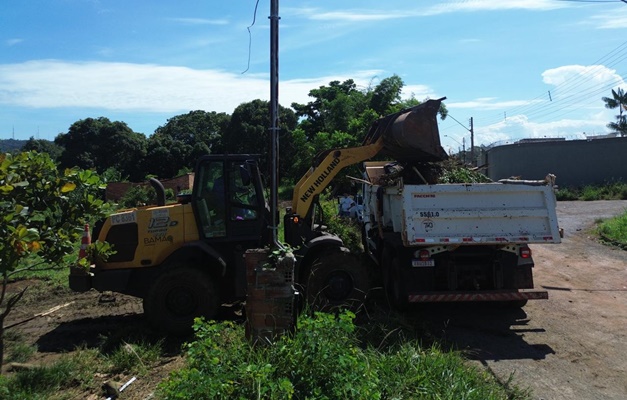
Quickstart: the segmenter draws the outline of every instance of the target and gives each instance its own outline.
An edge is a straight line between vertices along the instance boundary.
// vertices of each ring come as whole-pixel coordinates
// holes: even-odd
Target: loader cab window
[[[198,192],[195,198],[195,203],[198,214],[198,219],[205,237],[217,237],[226,236],[226,192],[224,172],[224,163],[221,161],[213,161],[202,165],[197,172],[195,179],[199,179],[196,187]]]
[[[252,184],[250,174],[243,165],[232,163],[229,170],[230,190],[230,212],[229,216],[232,221],[247,220],[254,220],[258,218],[258,213],[257,198],[254,185]]]
[[[254,179],[248,166],[240,160],[222,160],[218,159],[205,161],[199,165],[195,177],[195,196],[193,201],[196,209],[199,228],[205,238],[215,238],[229,236],[245,236],[257,231],[263,209],[264,201],[261,189],[256,187]]]

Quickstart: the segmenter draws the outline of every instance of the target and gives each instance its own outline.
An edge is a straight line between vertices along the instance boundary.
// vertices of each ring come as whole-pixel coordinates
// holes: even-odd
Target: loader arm
[[[440,161],[447,158],[447,154],[441,146],[436,116],[440,108],[441,103],[445,98],[434,100],[428,100],[421,104],[381,118],[373,123],[361,146],[341,149],[333,149],[322,153],[317,157],[317,161],[298,182],[295,186],[292,204],[292,212],[296,215],[303,216],[308,215],[314,198],[324,190],[340,170],[346,167],[369,159],[380,153],[397,160]]]
[[[307,172],[297,183],[294,188],[294,193],[292,203],[292,212],[297,215],[304,216],[309,212],[314,198],[323,191],[337,174],[341,170],[346,167],[369,159],[378,154],[383,148],[383,138],[381,137],[372,143],[355,147],[329,150],[321,155],[322,160],[316,165],[311,167]]]

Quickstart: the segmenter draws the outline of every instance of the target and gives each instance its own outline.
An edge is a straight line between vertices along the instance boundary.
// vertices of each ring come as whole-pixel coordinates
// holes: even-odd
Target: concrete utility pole
[[[471,136],[471,165],[475,167],[477,166],[475,155],[474,138],[474,132],[473,117],[471,117],[470,120],[470,129],[469,129]]]
[[[279,73],[278,69],[279,63],[279,59],[278,55],[279,51],[279,38],[278,34],[279,18],[279,0],[271,0],[270,25],[270,54],[271,58],[270,83],[270,107],[271,125],[270,129],[271,133],[271,184],[270,203],[271,219],[272,241],[275,246],[282,248],[278,240],[278,164],[279,155],[278,151],[279,147],[279,103],[278,99],[279,91]]]

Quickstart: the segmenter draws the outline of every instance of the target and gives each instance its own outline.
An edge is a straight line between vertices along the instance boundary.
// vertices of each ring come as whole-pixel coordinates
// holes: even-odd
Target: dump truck
[[[89,268],[72,268],[69,277],[70,288],[76,291],[97,290],[123,293],[143,299],[145,315],[153,325],[169,332],[178,333],[188,330],[197,316],[216,317],[221,304],[246,299],[246,268],[244,256],[247,250],[272,246],[270,227],[278,225],[278,215],[270,215],[257,156],[249,154],[200,156],[195,167],[192,194],[179,196],[177,204],[166,204],[164,188],[157,179],[150,179],[158,198],[156,204],[121,210],[94,224],[91,239],[111,244],[115,253],[105,260],[97,257]],[[295,185],[292,203],[284,217],[284,241],[296,254],[296,281],[306,301],[325,307],[363,301],[369,286],[369,273],[344,246],[340,238],[327,231],[318,197],[341,169],[381,154],[400,160],[419,154],[424,160],[439,160],[447,156],[440,144],[436,117],[443,99],[429,100],[422,104],[381,118],[374,123],[360,146],[325,151],[314,159],[310,168]]]
[[[534,262],[529,245],[535,243],[559,243],[561,237],[556,214],[556,203],[554,191],[555,177],[549,174],[544,180],[533,181],[507,180],[491,183],[436,184],[430,165],[407,160],[403,163],[364,162],[364,178],[363,241],[366,252],[374,262],[390,302],[401,309],[412,303],[440,302],[489,301],[522,308],[530,299],[547,299],[549,294],[543,290],[534,290],[533,275]]]

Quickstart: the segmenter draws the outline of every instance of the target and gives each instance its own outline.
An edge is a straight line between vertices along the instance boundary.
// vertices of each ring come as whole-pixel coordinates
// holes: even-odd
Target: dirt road
[[[513,375],[514,383],[532,390],[534,399],[556,400],[567,399],[627,399],[627,251],[606,246],[596,241],[590,231],[596,220],[621,214],[627,207],[627,201],[600,201],[596,202],[558,202],[558,219],[566,234],[561,245],[532,245],[536,266],[534,274],[535,286],[549,291],[549,300],[530,301],[524,309],[506,312],[496,307],[485,306],[479,309],[466,305],[438,307],[438,316],[426,316],[431,329],[448,343],[466,352],[470,358],[482,364],[504,383]]]
[[[597,243],[589,230],[597,219],[617,215],[627,209],[627,201],[604,201],[600,202],[559,202],[558,207],[559,224],[565,231],[564,243],[557,245],[533,245],[535,263],[535,286],[549,291],[549,300],[532,301],[522,310],[506,310],[498,307],[461,304],[430,306],[417,312],[415,318],[424,323],[432,334],[466,353],[470,359],[484,366],[504,383],[513,375],[513,383],[532,390],[534,399],[556,400],[567,399],[627,399],[627,252]],[[103,296],[93,291],[79,295],[62,289],[39,293],[30,301],[17,308],[10,316],[8,323],[24,320],[35,314],[59,305],[66,306],[47,316],[34,319],[15,327],[39,349],[32,362],[45,364],[77,346],[96,347],[103,336],[116,335],[120,329],[144,329],[141,301],[125,296]],[[124,394],[127,399],[143,399],[149,397],[158,382],[167,375],[168,370],[180,366],[178,362],[169,363],[141,378]],[[30,282],[17,282],[12,289],[16,290]],[[131,376],[117,376],[118,381],[125,382]],[[177,354],[173,359],[181,360]]]

